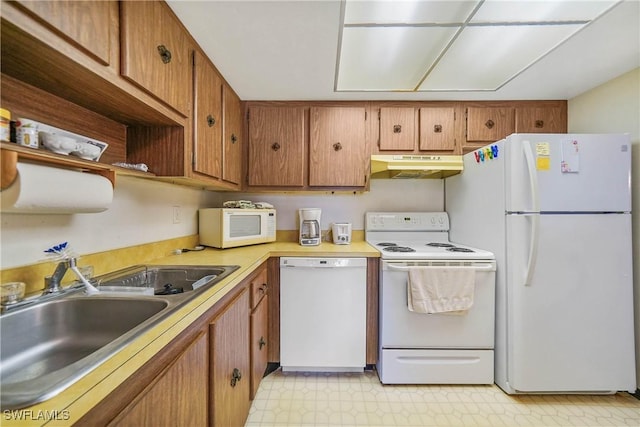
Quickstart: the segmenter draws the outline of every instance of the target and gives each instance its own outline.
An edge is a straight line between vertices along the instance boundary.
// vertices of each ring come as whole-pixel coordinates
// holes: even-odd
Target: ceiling
[[[365,1],[379,7],[389,2],[365,0],[349,0],[349,6],[339,0],[293,0],[226,0],[198,1],[166,0],[169,5],[225,78],[243,100],[466,100],[569,99],[624,73],[640,66],[640,0],[624,0],[610,7],[615,2],[602,0],[603,14],[577,31],[571,38],[547,45],[553,50],[534,53],[533,60],[514,65],[492,58],[496,40],[515,38],[500,33],[501,28],[508,29],[513,25],[495,26],[498,35],[488,47],[474,49],[441,75],[453,77],[454,83],[429,90],[428,85],[412,87],[395,83],[407,74],[408,65],[394,60],[381,61],[375,66],[377,73],[368,72],[375,65],[363,65],[366,60],[346,61],[340,53],[345,47],[347,31],[343,28],[347,6],[367,11]],[[496,0],[454,2],[469,10],[491,4],[494,9],[513,9],[512,5],[537,7],[542,1]],[[492,85],[480,87],[466,84],[479,73],[496,74],[508,68],[506,76]],[[410,58],[422,48],[416,43],[429,37],[420,33],[406,46],[404,57]],[[388,76],[390,84],[371,81],[371,74]],[[531,44],[524,42],[517,45],[517,55],[524,53]],[[421,26],[418,31],[432,30],[432,24]],[[592,5],[599,0],[586,0],[583,5]],[[384,73],[379,70],[384,64],[390,69]],[[573,20],[564,18],[569,25],[575,27]],[[429,69],[429,63],[422,61],[424,69]],[[393,10],[403,2],[398,2],[388,10]],[[451,40],[451,30],[443,40]],[[445,64],[448,57],[443,55],[441,61]],[[383,35],[378,44],[390,36]],[[430,21],[422,16],[420,22]],[[531,16],[528,11],[521,16]]]

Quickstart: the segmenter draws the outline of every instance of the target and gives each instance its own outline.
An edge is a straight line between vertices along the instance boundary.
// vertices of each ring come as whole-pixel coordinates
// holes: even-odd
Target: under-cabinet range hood
[[[427,178],[438,179],[445,178],[460,173],[463,169],[463,163],[462,156],[454,155],[371,155],[371,178],[418,179]]]

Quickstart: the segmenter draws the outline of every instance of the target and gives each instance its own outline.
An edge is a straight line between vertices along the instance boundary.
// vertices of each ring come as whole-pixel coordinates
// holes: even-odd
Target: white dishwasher
[[[307,371],[362,372],[366,364],[366,299],[367,262],[366,258],[343,258],[281,257],[280,262],[280,361],[283,371]]]

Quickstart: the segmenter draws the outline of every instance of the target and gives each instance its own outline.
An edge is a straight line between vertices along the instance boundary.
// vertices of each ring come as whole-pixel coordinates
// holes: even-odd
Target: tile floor
[[[510,396],[504,393],[496,386],[441,386],[435,385],[407,386],[382,386],[375,371],[367,371],[363,374],[345,373],[295,373],[278,370],[264,378],[251,408],[245,427],[290,426],[502,426],[640,426],[640,401],[627,393],[605,396],[575,395],[554,395]]]

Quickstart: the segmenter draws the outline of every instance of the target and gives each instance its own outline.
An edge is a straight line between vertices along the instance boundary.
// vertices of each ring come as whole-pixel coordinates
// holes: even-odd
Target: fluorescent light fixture
[[[495,91],[617,4],[621,0],[530,0],[516,1],[494,0],[470,0],[466,1],[420,0],[395,1],[379,0],[343,0],[342,24],[335,83],[335,91]]]

